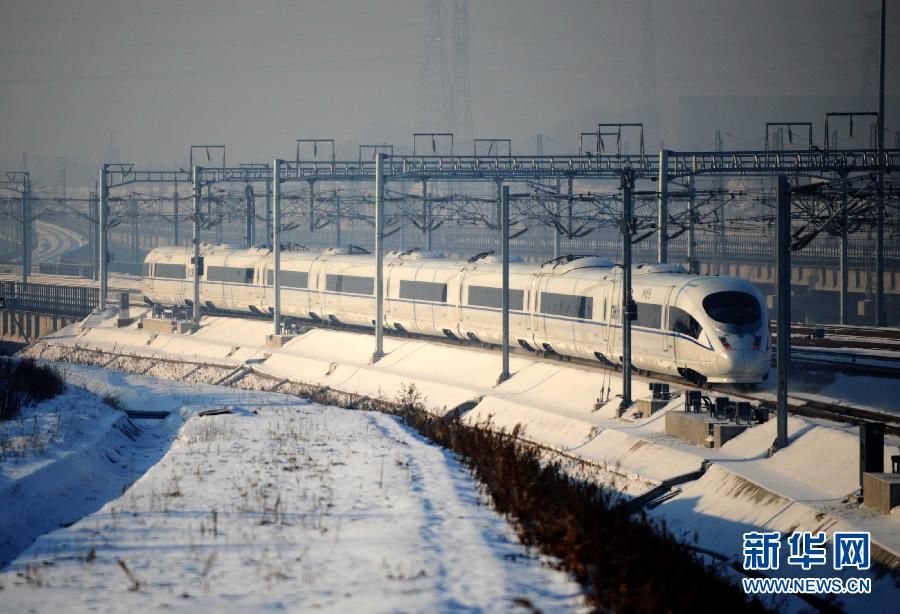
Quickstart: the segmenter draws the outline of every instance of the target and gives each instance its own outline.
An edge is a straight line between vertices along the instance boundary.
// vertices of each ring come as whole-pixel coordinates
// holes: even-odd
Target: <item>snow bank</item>
[[[104,502],[119,495],[159,455],[145,445],[139,428],[121,411],[111,408],[95,395],[71,385],[64,393],[53,399],[25,408],[17,420],[0,422],[0,501],[0,566],[6,564],[40,535],[59,526],[70,523],[95,510]]]
[[[272,377],[271,382],[255,376],[247,378],[247,387],[266,388],[285,380],[332,388],[344,392],[394,399],[401,385],[414,382],[432,410],[438,412],[475,399],[479,402],[463,418],[470,423],[490,421],[508,430],[522,424],[527,439],[609,470],[598,471],[604,484],[612,474],[616,479],[615,487],[630,495],[644,493],[670,479],[697,471],[706,462],[732,479],[813,511],[798,516],[798,527],[813,529],[820,524],[816,514],[871,531],[878,545],[900,556],[900,514],[880,518],[865,509],[841,501],[858,487],[858,445],[855,429],[794,417],[788,422],[793,444],[770,458],[767,452],[775,438],[775,421],[749,429],[717,451],[693,446],[664,434],[664,413],[680,409],[681,400],[673,400],[664,410],[647,419],[626,420],[615,418],[621,384],[618,373],[599,367],[594,369],[562,361],[538,360],[526,354],[514,354],[511,363],[512,378],[497,386],[501,358],[498,352],[413,339],[385,337],[386,356],[375,364],[370,363],[375,341],[371,335],[317,328],[297,337],[278,350],[261,348],[268,324],[207,317],[200,332],[192,336],[160,335],[148,346],[129,330],[120,331],[115,343],[126,351],[153,356],[185,354],[215,356],[233,366],[239,351],[253,354],[252,369]],[[719,503],[708,508],[716,513],[728,505],[742,508],[749,527],[776,513],[768,499],[745,498],[741,488],[728,488],[707,477],[689,486],[709,490]],[[709,525],[706,513],[684,515],[684,526],[703,533]],[[46,340],[49,355],[51,346],[80,344],[79,338],[62,336]],[[634,377],[635,396],[646,395],[646,378]],[[729,543],[727,553],[735,553],[740,547],[740,541]],[[147,372],[165,373],[167,369],[154,368]],[[660,510],[678,510],[667,503]],[[292,391],[290,383],[278,389]],[[686,500],[682,494],[670,502]],[[894,451],[886,448],[886,458]]]
[[[544,559],[527,553],[505,522],[486,503],[466,470],[447,452],[412,434],[387,415],[314,406],[284,395],[201,386],[76,367],[69,374],[100,390],[114,389],[138,403],[151,391],[163,404],[177,404],[182,397],[195,404],[180,411],[188,417],[166,455],[122,495],[72,526],[44,535],[0,576],[4,609],[49,611],[103,609],[122,611],[165,608],[186,611],[257,611],[265,609],[351,611],[507,611],[523,605],[542,610],[571,611],[584,608],[579,586]],[[195,415],[199,406],[228,405],[236,413],[206,417]]]

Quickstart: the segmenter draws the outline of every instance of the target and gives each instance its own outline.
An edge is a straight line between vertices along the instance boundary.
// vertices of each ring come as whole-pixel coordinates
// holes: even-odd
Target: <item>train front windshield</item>
[[[744,292],[734,291],[723,291],[708,295],[703,300],[703,307],[707,314],[729,332],[739,333],[755,331],[759,327],[762,311],[759,303],[753,295]]]

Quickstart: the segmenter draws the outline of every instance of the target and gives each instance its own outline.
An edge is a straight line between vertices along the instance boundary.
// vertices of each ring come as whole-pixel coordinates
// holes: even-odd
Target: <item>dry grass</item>
[[[52,398],[63,392],[65,388],[65,384],[59,373],[52,367],[37,364],[33,359],[25,358],[0,357],[0,420],[11,420],[16,417],[23,406]]]
[[[318,404],[394,414],[424,437],[456,453],[480,483],[498,511],[510,519],[523,544],[553,557],[581,583],[590,604],[598,610],[631,611],[765,611],[759,600],[749,601],[740,588],[727,579],[723,570],[703,562],[691,546],[673,536],[663,525],[629,511],[619,498],[597,484],[572,478],[572,468],[548,459],[547,452],[522,440],[518,427],[509,433],[488,423],[468,426],[456,417],[445,418],[428,412],[414,384],[405,387],[394,401],[351,394],[325,387],[292,382],[280,382],[252,374],[239,382],[241,388],[268,389],[309,399]],[[253,513],[264,523],[283,523],[285,515],[277,489],[263,488],[258,479],[247,477],[235,485],[239,494],[238,512]],[[270,434],[275,448],[308,438],[311,434],[286,424]],[[103,352],[76,349],[65,356],[68,361],[95,364],[106,362],[111,356]],[[197,421],[198,432],[188,435],[198,440],[215,441],[226,435],[215,422]],[[269,581],[283,574],[280,566],[260,558],[257,571]],[[187,379],[209,379],[213,374],[200,369]]]

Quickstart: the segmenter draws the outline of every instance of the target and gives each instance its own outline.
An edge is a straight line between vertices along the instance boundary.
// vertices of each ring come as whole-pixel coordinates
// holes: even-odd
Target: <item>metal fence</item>
[[[71,276],[90,279],[92,276],[92,267],[89,265],[70,263],[61,263],[43,262],[38,265],[39,274],[46,275],[50,275]]]
[[[99,289],[95,287],[63,286],[48,284],[25,283],[14,281],[0,281],[0,307],[10,310],[30,311],[39,313],[77,317],[86,317],[99,302]]]

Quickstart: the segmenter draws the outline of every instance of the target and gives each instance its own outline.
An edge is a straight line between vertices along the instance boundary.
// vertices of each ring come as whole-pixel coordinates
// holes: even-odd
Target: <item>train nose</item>
[[[745,356],[746,352],[738,351],[731,351],[727,350],[719,353],[716,359],[716,365],[719,373],[728,374],[738,374],[743,372],[744,364],[746,360]]]
[[[768,373],[769,367],[769,358],[766,352],[747,350],[734,350],[730,351],[726,350],[718,354],[716,360],[716,365],[720,373],[729,374],[735,377],[757,377],[761,378]]]
[[[745,371],[747,375],[763,378],[769,372],[771,359],[768,352],[756,350],[756,351],[745,352]]]

